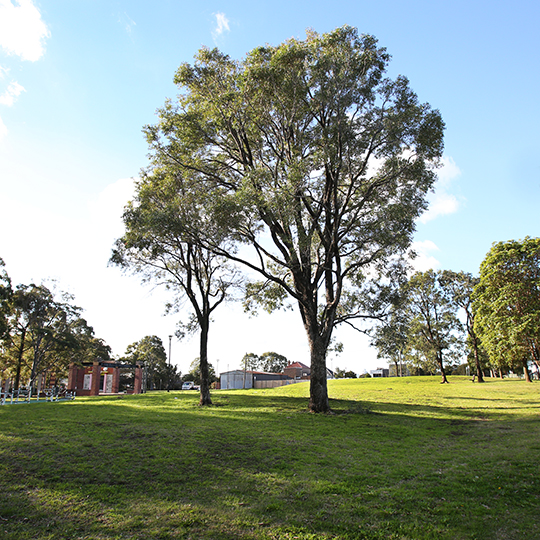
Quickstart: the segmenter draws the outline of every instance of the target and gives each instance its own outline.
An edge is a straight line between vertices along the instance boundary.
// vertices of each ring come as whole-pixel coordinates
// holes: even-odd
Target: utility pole
[[[172,335],[169,335],[169,354],[168,361],[169,365],[168,376],[168,384],[167,391],[170,392],[171,380],[171,347]]]

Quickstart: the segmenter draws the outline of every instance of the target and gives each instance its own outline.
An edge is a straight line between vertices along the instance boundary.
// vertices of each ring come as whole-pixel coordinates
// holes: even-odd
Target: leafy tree
[[[18,389],[23,371],[29,378],[29,387],[34,386],[38,374],[53,367],[57,369],[63,368],[67,370],[67,362],[62,365],[58,363],[59,359],[66,358],[65,353],[79,349],[80,345],[74,330],[76,323],[80,318],[80,308],[71,305],[72,297],[63,293],[61,300],[56,299],[54,293],[44,285],[18,285],[11,295],[9,321],[10,333],[9,340],[15,367],[15,375],[14,388]]]
[[[407,353],[409,349],[409,321],[403,305],[403,298],[396,298],[387,315],[373,330],[372,335],[371,345],[377,348],[377,357],[386,359],[393,362],[395,366],[396,375],[403,376],[402,367],[407,358]]]
[[[182,381],[193,381],[195,385],[200,385],[202,380],[201,376],[200,363],[200,358],[195,358],[190,365],[189,371],[182,377]],[[209,381],[210,385],[211,384],[219,379],[218,378],[212,365],[208,363]]]
[[[264,372],[273,373],[282,373],[289,363],[288,359],[284,356],[275,352],[264,352],[260,357],[260,363],[261,367]]]
[[[495,243],[480,265],[480,281],[475,290],[474,305],[477,313],[474,328],[480,336],[483,344],[493,362],[500,366],[505,364],[514,369],[523,369],[526,378],[529,382],[528,360],[540,365],[540,238],[527,237],[522,241],[511,241]]]
[[[467,334],[467,343],[470,347],[474,360],[474,365],[476,372],[476,376],[479,383],[484,382],[482,364],[481,362],[482,356],[480,339],[474,328],[475,311],[473,309],[473,297],[474,291],[480,280],[469,273],[444,270],[440,276],[441,285],[448,291],[451,299],[457,308],[462,309],[465,316],[465,326]]]
[[[358,378],[356,373],[351,370],[344,372],[344,377],[347,378],[354,378],[352,379]]]
[[[0,258],[0,347],[8,335],[8,320],[10,308],[10,300],[12,293],[11,281],[5,269],[5,264],[2,258]]]
[[[223,257],[194,242],[185,232],[186,224],[195,225],[206,232],[213,231],[212,238],[219,246],[219,231],[208,219],[203,203],[186,200],[181,178],[175,170],[165,172],[155,161],[140,177],[135,198],[126,208],[123,216],[126,232],[117,242],[111,258],[112,262],[142,275],[144,279],[164,284],[175,296],[168,309],[178,309],[187,300],[193,311],[187,324],[180,324],[177,337],[199,330],[200,340],[199,356],[201,365],[200,405],[211,404],[208,358],[208,339],[212,312],[225,301],[228,290],[236,278],[235,272],[229,268]]]
[[[444,365],[444,356],[456,356],[460,342],[457,334],[462,328],[451,299],[441,283],[441,274],[432,270],[424,272],[417,272],[411,277],[405,288],[407,301],[406,306],[408,322],[408,335],[409,345],[412,351],[424,359],[424,366],[429,369],[432,365],[437,365],[442,377],[442,383],[448,383]]]
[[[334,326],[365,318],[366,276],[390,278],[411,242],[417,216],[426,208],[425,196],[436,178],[434,167],[442,153],[443,123],[439,113],[417,99],[404,76],[393,80],[384,77],[390,57],[372,36],[358,35],[356,29],[346,26],[322,35],[310,31],[304,41],[292,39],[277,46],[257,47],[239,62],[216,50],[201,49],[192,65],[182,64],[174,77],[183,94],[159,111],[159,124],[145,128],[155,168],[174,176],[179,183],[177,204],[180,209],[203,206],[214,227],[202,228],[198,220],[183,223],[193,242],[258,272],[261,280],[247,287],[252,299],[270,311],[286,305],[287,297],[298,305],[309,343],[311,360],[310,409],[316,412],[329,411],[326,375],[326,357]],[[215,242],[215,226],[222,227],[241,249]]]
[[[248,370],[257,370],[261,369],[261,357],[254,353],[246,353],[242,359],[242,363],[243,369]]]
[[[149,389],[162,389],[170,383],[169,376],[169,371],[167,363],[167,354],[163,345],[161,338],[154,336],[146,336],[140,340],[129,345],[126,350],[125,354],[120,360],[133,364],[138,363],[142,363],[146,364],[147,376],[147,385]]]

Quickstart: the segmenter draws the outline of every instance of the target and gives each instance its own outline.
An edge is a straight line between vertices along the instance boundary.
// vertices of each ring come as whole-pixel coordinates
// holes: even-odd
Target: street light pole
[[[171,347],[172,335],[169,335],[169,356],[168,360],[169,360],[168,380],[168,386],[167,391],[170,392],[171,380]]]

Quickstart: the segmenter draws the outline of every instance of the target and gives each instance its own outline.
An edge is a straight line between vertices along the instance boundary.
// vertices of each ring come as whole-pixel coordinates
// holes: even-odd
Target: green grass
[[[196,392],[150,393],[142,396],[79,398],[72,402],[0,406],[0,538],[5,540],[78,539],[301,539],[453,539],[535,539],[540,537],[540,383],[507,380],[473,384],[466,378],[452,377],[450,385],[441,385],[436,377],[328,381],[334,415],[315,415],[307,412],[307,383],[271,390],[213,392],[214,406],[200,409]]]

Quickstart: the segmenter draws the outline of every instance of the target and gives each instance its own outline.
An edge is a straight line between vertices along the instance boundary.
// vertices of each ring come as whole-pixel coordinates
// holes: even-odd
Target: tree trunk
[[[327,385],[326,360],[326,348],[321,338],[313,340],[309,339],[311,363],[310,386],[310,395],[309,408],[311,412],[322,413],[330,412]]]
[[[22,329],[20,345],[19,349],[17,366],[15,379],[14,384],[14,390],[19,390],[22,361],[24,350],[25,337],[26,333],[26,328]]]
[[[442,377],[441,385],[442,384],[448,383],[447,377],[445,372],[443,363],[443,359],[441,351],[438,351],[437,355],[437,359],[441,373]]]
[[[480,362],[478,350],[478,345],[476,340],[476,336],[472,335],[475,360],[476,368],[477,382],[479,383],[483,383],[484,381],[483,374]]]
[[[299,302],[299,307],[308,339],[310,351],[310,390],[309,411],[316,413],[327,413],[331,411],[328,398],[327,382],[326,359],[327,351],[332,332],[334,311],[330,309],[326,314],[326,318],[324,326],[320,323],[318,316],[318,307],[316,299],[317,294],[312,291],[308,291],[305,295],[305,302]]]
[[[523,368],[525,379],[528,382],[532,382],[528,368],[528,361],[525,359],[523,362]]]
[[[208,360],[208,343],[209,323],[209,319],[207,320],[201,321],[200,326],[201,331],[200,336],[200,371],[201,377],[200,394],[199,406],[212,405],[210,390]]]

